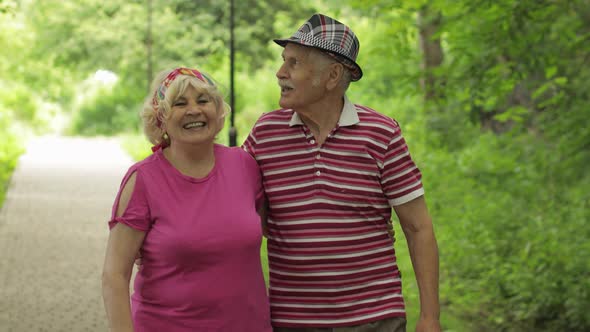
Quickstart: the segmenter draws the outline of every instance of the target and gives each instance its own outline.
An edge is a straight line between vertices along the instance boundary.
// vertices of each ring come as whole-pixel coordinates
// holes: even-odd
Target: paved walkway
[[[101,293],[101,271],[108,232],[107,221],[112,203],[122,177],[131,161],[114,140],[71,138],[43,137],[30,142],[14,173],[0,217],[0,332],[43,331],[107,331]]]

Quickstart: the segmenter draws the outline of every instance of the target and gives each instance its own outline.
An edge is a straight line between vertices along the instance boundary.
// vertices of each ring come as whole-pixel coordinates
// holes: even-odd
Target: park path
[[[11,181],[4,205],[0,211],[0,330],[5,332],[60,331],[107,331],[101,293],[101,272],[108,233],[107,221],[112,203],[122,177],[132,161],[121,149],[116,140],[104,138],[81,138],[41,137],[29,141],[26,152],[20,159]]]

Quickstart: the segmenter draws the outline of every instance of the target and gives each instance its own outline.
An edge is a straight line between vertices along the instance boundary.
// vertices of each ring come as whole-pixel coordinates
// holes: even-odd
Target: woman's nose
[[[187,114],[197,114],[201,112],[201,110],[198,104],[199,103],[189,103],[187,110]]]

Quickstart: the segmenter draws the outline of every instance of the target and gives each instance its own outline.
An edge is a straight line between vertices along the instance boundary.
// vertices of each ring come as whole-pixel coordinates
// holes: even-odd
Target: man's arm
[[[393,207],[398,217],[406,238],[419,289],[421,309],[419,322],[416,327],[416,332],[441,332],[440,321],[439,292],[438,288],[439,284],[439,262],[438,249],[431,218],[428,212],[427,206],[424,197],[420,196],[412,201]]]

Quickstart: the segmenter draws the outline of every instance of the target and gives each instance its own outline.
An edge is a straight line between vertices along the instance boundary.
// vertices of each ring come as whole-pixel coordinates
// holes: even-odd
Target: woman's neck
[[[164,157],[180,172],[185,175],[196,178],[202,178],[207,176],[213,168],[215,164],[214,144],[200,145],[190,145],[173,142],[169,147],[163,150]]]

